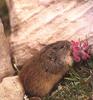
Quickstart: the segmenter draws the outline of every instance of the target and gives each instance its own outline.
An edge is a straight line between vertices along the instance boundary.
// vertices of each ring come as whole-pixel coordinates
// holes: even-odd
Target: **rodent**
[[[25,64],[19,74],[20,79],[27,94],[33,97],[33,96],[37,97],[41,97],[45,96],[50,93],[53,88],[62,78],[69,69],[69,66],[72,65],[72,61],[73,61],[71,54],[70,42],[63,40],[65,41],[58,41],[54,43],[50,44],[46,46],[28,61],[27,64]]]

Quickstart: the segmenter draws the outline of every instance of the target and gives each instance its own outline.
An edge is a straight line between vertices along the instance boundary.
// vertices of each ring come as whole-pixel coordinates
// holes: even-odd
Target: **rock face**
[[[10,55],[8,54],[10,54],[9,49],[9,44],[6,37],[4,33],[3,25],[0,19],[0,82],[2,79],[3,78],[6,76],[8,76],[13,75],[14,71],[12,67]]]
[[[22,85],[20,84],[19,77],[18,76],[14,76],[12,77],[8,77],[3,79],[3,80],[0,84],[0,100],[23,100],[24,95],[24,91]]]
[[[77,40],[80,38],[81,40],[86,39],[86,36],[90,38],[91,38],[90,44],[93,44],[93,41],[91,37],[93,37],[93,0],[86,0],[88,1],[82,0],[48,0],[47,2],[43,0],[6,0],[9,9],[12,32],[10,39],[10,43],[13,56],[17,65],[22,65],[30,58],[33,56],[36,50],[41,50],[42,46],[41,44],[48,44],[61,40]]]

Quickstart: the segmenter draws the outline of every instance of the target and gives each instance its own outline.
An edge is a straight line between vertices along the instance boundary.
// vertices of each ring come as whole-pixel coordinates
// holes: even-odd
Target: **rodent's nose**
[[[73,64],[73,58],[71,56],[67,56],[66,60],[66,64],[70,66],[74,65]]]

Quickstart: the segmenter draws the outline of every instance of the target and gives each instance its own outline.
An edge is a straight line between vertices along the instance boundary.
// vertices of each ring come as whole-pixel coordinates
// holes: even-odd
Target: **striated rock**
[[[0,82],[2,79],[3,78],[6,76],[8,76],[13,75],[14,71],[12,67],[11,61],[9,48],[9,44],[7,39],[4,33],[3,25],[0,19]]]
[[[14,76],[12,77],[8,77],[4,78],[2,82],[0,84],[0,100],[23,100],[24,95],[24,91],[22,86],[19,80],[19,77],[18,76]]]
[[[10,14],[11,28],[12,33],[10,37],[10,42],[12,54],[15,60],[15,63],[18,65],[23,65],[28,59],[32,57],[37,50],[41,50],[42,46],[42,44],[48,44],[61,40],[67,40],[72,41],[70,40],[75,40],[82,39],[80,40],[86,39],[86,35],[89,38],[93,37],[93,0],[50,0],[46,1],[42,0],[6,0],[9,10]],[[88,42],[90,43],[88,44],[93,44],[93,40],[92,40]],[[93,55],[93,50],[92,53]]]

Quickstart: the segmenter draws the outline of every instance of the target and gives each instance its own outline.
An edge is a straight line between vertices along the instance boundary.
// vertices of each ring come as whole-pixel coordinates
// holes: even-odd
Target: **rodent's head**
[[[71,53],[72,55],[71,51],[72,53],[71,47],[71,43],[67,41],[63,41],[63,46],[58,50],[57,54],[57,58],[58,62],[57,60],[58,63],[63,65],[64,66],[72,66],[73,62],[73,59]]]
[[[40,57],[42,64],[42,65],[47,71],[55,73],[60,71],[63,67],[72,66],[73,60],[71,55],[71,51],[70,44],[71,46],[70,42],[66,41],[59,41],[57,42],[56,42],[47,46],[43,49]]]

